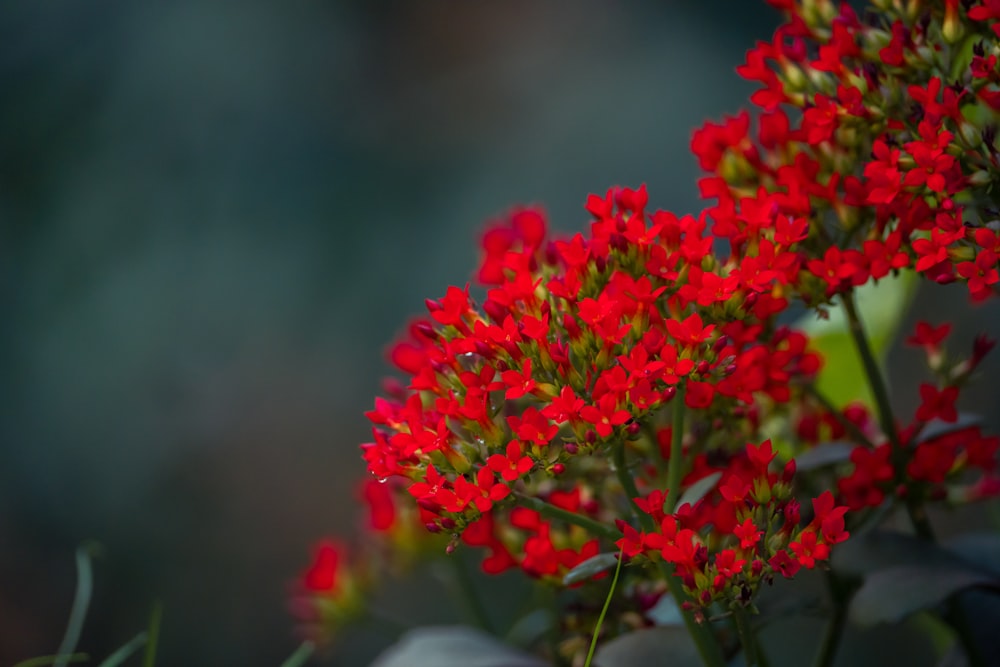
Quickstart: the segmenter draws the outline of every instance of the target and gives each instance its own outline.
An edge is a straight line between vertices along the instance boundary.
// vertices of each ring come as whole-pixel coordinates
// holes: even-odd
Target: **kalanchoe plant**
[[[858,296],[877,282],[922,276],[935,283],[963,282],[973,302],[997,292],[1000,233],[996,128],[1000,113],[1000,6],[996,2],[880,0],[863,12],[822,0],[770,0],[788,16],[771,41],[749,51],[739,75],[762,86],[750,99],[757,108],[696,130],[691,147],[705,173],[699,188],[711,205],[697,216],[647,211],[647,189],[616,188],[588,198],[589,233],[553,239],[542,211],[518,208],[485,232],[476,283],[486,288],[478,304],[467,287],[451,287],[391,350],[391,360],[407,379],[390,382],[367,416],[374,425],[372,442],[361,446],[372,479],[363,486],[371,521],[359,558],[326,541],[297,586],[294,607],[313,639],[328,638],[361,610],[382,569],[399,567],[421,553],[448,557],[457,548],[481,548],[485,573],[519,570],[542,586],[567,590],[557,616],[559,642],[539,650],[551,664],[589,664],[595,639],[605,652],[602,664],[628,664],[629,640],[661,624],[664,601],[673,601],[690,637],[665,632],[662,656],[682,654],[676,642],[694,642],[689,664],[722,665],[738,651],[747,665],[767,664],[754,627],[760,588],[805,569],[828,569],[830,626],[814,664],[831,665],[849,608],[855,620],[896,620],[915,610],[933,609],[951,626],[970,665],[996,664],[957,594],[967,587],[999,587],[998,567],[937,546],[927,507],[999,496],[998,440],[957,409],[957,401],[993,342],[980,336],[968,357],[952,357],[944,348],[950,325],[921,323],[907,342],[923,350],[929,370],[913,417],[893,413],[872,332],[866,329]],[[824,356],[824,339],[790,323],[838,316],[852,357]],[[877,529],[895,507],[906,513],[914,537],[905,550]],[[830,392],[827,369],[844,364],[858,368],[855,387]],[[935,580],[934,562],[951,574]],[[983,537],[1000,556],[1000,539]],[[859,568],[865,548],[877,554]],[[830,556],[845,552],[842,568]]]

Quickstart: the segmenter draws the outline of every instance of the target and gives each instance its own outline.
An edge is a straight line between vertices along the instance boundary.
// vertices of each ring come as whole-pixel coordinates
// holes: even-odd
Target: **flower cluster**
[[[715,493],[700,499],[693,505],[685,502],[673,515],[664,512],[665,498],[661,491],[655,491],[636,501],[641,510],[653,518],[656,530],[641,533],[623,521],[620,525],[625,537],[617,543],[628,557],[659,555],[674,566],[687,591],[698,604],[705,607],[720,599],[748,601],[762,580],[769,580],[776,572],[790,579],[802,567],[811,569],[829,557],[829,547],[848,538],[843,519],[848,507],[837,507],[829,490],[813,500],[814,518],[807,526],[800,526],[800,504],[793,496],[792,482],[795,472],[795,461],[788,461],[780,475],[768,469],[775,456],[770,440],[759,446],[747,445],[744,457],[734,458],[725,472],[710,473],[722,479]]]
[[[850,5],[818,0],[800,3],[774,0],[770,3],[788,12],[790,20],[776,31],[773,41],[756,45],[738,71],[745,79],[764,85],[750,99],[760,109],[753,132],[747,111],[696,131],[692,147],[707,175],[700,183],[703,196],[719,200],[710,212],[714,217],[750,207],[758,212],[769,205],[810,219],[809,258],[805,263],[816,297],[831,297],[908,266],[937,283],[964,281],[973,299],[983,300],[995,291],[998,280],[998,212],[992,191],[997,166],[996,116],[1000,106],[1000,71],[997,67],[995,16],[984,6],[964,8],[957,2],[877,3],[879,11],[859,17]],[[714,232],[739,247],[754,230],[751,226],[715,226]]]
[[[936,382],[920,386],[920,406],[909,425],[896,423],[854,299],[860,287],[910,270],[938,284],[963,281],[973,302],[985,299],[997,289],[1000,243],[993,185],[998,168],[995,130],[1000,111],[1000,10],[971,2],[882,2],[864,15],[824,0],[770,0],[789,17],[771,41],[752,48],[739,74],[764,86],[750,98],[758,108],[696,130],[691,147],[705,172],[700,191],[715,203],[697,216],[649,210],[647,188],[614,188],[588,198],[589,232],[553,239],[540,209],[518,208],[484,233],[476,287],[450,287],[390,350],[390,360],[407,380],[392,383],[367,415],[373,425],[372,440],[361,447],[372,481],[364,488],[383,553],[420,551],[416,528],[455,549],[460,544],[484,549],[483,569],[490,574],[516,569],[548,585],[576,587],[600,576],[612,544],[628,559],[625,613],[648,624],[651,604],[665,589],[640,583],[660,580],[690,617],[704,620],[706,608],[749,609],[761,584],[825,564],[853,521],[867,519],[866,508],[899,501],[916,517],[928,501],[962,502],[1000,493],[995,463],[1000,442],[959,416],[954,402],[993,343],[980,337],[969,358],[952,363],[941,346],[949,330],[922,323],[909,341],[923,349]],[[804,332],[790,325],[793,314],[824,315],[842,307],[874,395],[873,404],[838,405],[817,388],[824,360]],[[326,574],[330,561],[324,546],[319,563],[306,574],[306,588],[345,609],[351,599]],[[832,440],[848,446],[843,456],[830,458],[831,477],[797,469],[795,457]]]

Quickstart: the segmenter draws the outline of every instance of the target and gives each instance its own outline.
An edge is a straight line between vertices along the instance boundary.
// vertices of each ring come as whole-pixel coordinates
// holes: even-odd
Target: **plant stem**
[[[670,593],[680,609],[681,616],[690,636],[695,643],[704,664],[709,667],[721,667],[725,665],[725,660],[715,634],[708,623],[699,623],[690,612],[684,611],[682,604],[689,600],[681,582],[674,574],[675,566],[661,561],[660,565]],[[685,385],[681,382],[677,387],[677,392],[672,400],[673,408],[671,430],[671,444],[668,462],[668,491],[663,508],[665,513],[673,513],[679,494],[683,468],[683,441],[685,425],[686,407],[684,403]],[[644,517],[652,525],[652,518],[643,513],[640,518]]]
[[[745,608],[738,607],[733,610],[733,617],[735,621],[741,645],[743,650],[746,667],[761,667],[761,662],[756,641],[749,620],[749,616]]]
[[[881,427],[891,445],[891,458],[897,482],[901,483],[905,482],[905,469],[907,457],[896,426],[886,384],[864,331],[864,327],[851,292],[846,292],[841,295],[851,334],[860,357],[875,401]],[[910,521],[917,535],[928,541],[934,541],[933,532],[922,503],[907,497],[905,504]]]
[[[819,650],[813,663],[814,667],[831,667],[846,623],[848,608],[848,602],[852,591],[831,571],[827,571],[825,577],[832,602],[834,607],[832,615],[825,629]]]
[[[685,411],[686,411],[685,400],[686,384],[679,383],[673,401],[673,412],[670,455],[668,465],[668,491],[664,511],[669,513],[673,512],[680,493],[680,488],[683,470],[683,446]]]
[[[611,541],[616,541],[621,538],[621,533],[613,527],[606,525],[580,514],[568,511],[537,498],[514,492],[513,495],[519,505],[538,512],[547,518],[561,520],[567,523],[578,526],[595,535]]]
[[[671,595],[680,609],[680,614],[687,630],[695,644],[702,661],[706,667],[725,667],[726,662],[716,637],[707,622],[699,623],[690,612],[685,611],[682,606],[684,602],[689,600],[679,579],[674,576],[674,565],[661,561],[661,568]]]
[[[306,663],[315,651],[315,645],[310,641],[305,641],[296,649],[294,653],[290,656],[282,663],[281,667],[300,667]]]
[[[623,547],[619,554],[617,563],[611,585],[601,612],[596,623],[592,638],[586,658],[584,667],[590,667],[595,651],[600,631],[604,621],[617,585],[624,555]]]
[[[862,362],[876,405],[879,421],[883,432],[890,441],[894,462],[901,463],[904,458],[903,449],[895,423],[886,385],[877,361],[869,344],[852,292],[846,292],[841,295],[844,308],[848,319],[849,329]]]
[[[807,384],[803,386],[803,391],[815,400],[826,410],[831,414],[834,418],[850,435],[857,442],[864,445],[870,449],[875,449],[875,445],[854,422],[850,421],[827,397],[818,390],[814,384]]]
[[[625,456],[626,443],[624,439],[613,448],[613,459],[616,475],[627,497],[634,514],[645,531],[653,531],[656,527],[651,517],[637,506],[635,499],[640,496],[634,480],[627,467]]]
[[[55,667],[65,667],[69,664],[71,656],[75,654],[75,649],[80,637],[92,594],[93,586],[93,573],[91,560],[92,552],[96,550],[97,546],[88,543],[78,547],[76,554],[77,576],[77,587],[66,631],[58,650],[54,663]]]

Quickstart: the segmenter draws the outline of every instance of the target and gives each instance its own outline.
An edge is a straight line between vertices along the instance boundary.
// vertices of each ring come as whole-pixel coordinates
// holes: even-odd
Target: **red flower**
[[[581,418],[587,422],[593,424],[599,436],[605,439],[611,435],[615,427],[623,424],[633,417],[627,410],[619,409],[617,397],[612,393],[606,393],[599,400],[597,406],[587,405],[580,412]]]
[[[734,529],[734,533],[740,540],[740,547],[743,549],[754,549],[757,545],[764,531],[758,529],[752,518],[746,518],[743,522]]]
[[[524,359],[521,370],[512,370],[506,371],[501,374],[501,379],[508,388],[505,394],[506,398],[511,400],[520,398],[534,391],[536,384],[532,374],[532,364],[531,359]]]
[[[928,383],[922,383],[919,390],[922,402],[916,413],[916,418],[921,421],[927,422],[937,418],[949,423],[957,421],[958,415],[954,404],[959,392],[958,387],[950,386],[940,390]]]
[[[799,536],[799,540],[790,543],[789,547],[795,554],[799,563],[808,569],[814,568],[817,561],[826,560],[829,556],[829,548],[825,543],[819,542],[816,532],[811,530],[806,530]]]
[[[530,457],[522,455],[520,442],[515,439],[508,443],[505,454],[493,454],[487,460],[488,467],[501,475],[506,482],[512,482],[525,474],[533,468],[534,462]]]
[[[302,576],[302,583],[308,591],[314,592],[334,594],[339,590],[345,552],[343,545],[330,540],[324,540],[316,545],[313,562]]]
[[[767,562],[773,569],[781,574],[786,578],[791,578],[797,573],[801,566],[799,562],[791,558],[785,550],[780,550]]]

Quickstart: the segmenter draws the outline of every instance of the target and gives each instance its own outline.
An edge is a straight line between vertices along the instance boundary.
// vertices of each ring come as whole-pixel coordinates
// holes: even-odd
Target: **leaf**
[[[76,591],[67,628],[59,648],[56,659],[53,664],[57,667],[65,667],[70,661],[79,640],[87,613],[93,589],[93,571],[91,559],[101,548],[95,543],[86,543],[77,548],[76,561],[78,574]]]
[[[678,508],[686,504],[693,506],[715,487],[722,475],[720,470],[700,479],[689,486],[682,494],[678,500],[676,506]]]
[[[852,600],[849,614],[851,619],[858,624],[865,626],[881,623],[897,622],[915,612],[935,606],[957,592],[969,588],[979,586],[994,587],[1000,590],[1000,580],[993,576],[970,568],[956,567],[945,568],[914,565],[904,565],[881,570],[869,575]]]
[[[144,667],[154,667],[156,657],[160,626],[162,618],[162,604],[159,599],[153,605],[147,630],[147,636],[148,640],[142,663]]]
[[[569,571],[564,577],[562,583],[565,585],[571,585],[587,579],[608,569],[615,566],[618,561],[618,552],[608,552],[598,554],[583,561]]]
[[[661,596],[655,605],[646,611],[645,615],[658,626],[681,626],[684,622],[681,610],[673,596],[665,594]]]
[[[936,418],[927,423],[920,434],[919,442],[925,442],[941,436],[975,426],[980,426],[983,422],[983,416],[971,413],[959,413],[957,421],[949,423]]]
[[[846,442],[837,441],[821,443],[795,457],[796,470],[800,472],[807,471],[847,461],[856,445]]]
[[[838,304],[829,308],[829,318],[823,320],[811,314],[801,318],[795,326],[810,336],[810,348],[824,355],[825,362],[818,376],[816,386],[836,407],[841,408],[854,401],[861,401],[871,408],[873,403],[863,366],[849,331],[847,319],[842,307]],[[917,281],[914,271],[903,271],[897,276],[884,278],[877,283],[871,282],[855,290],[857,305],[871,346],[876,359],[883,361],[914,295]]]
[[[533,644],[553,628],[557,619],[553,611],[546,609],[535,609],[535,610],[519,618],[506,634],[505,641],[513,646],[522,647],[527,647]]]
[[[977,532],[975,533],[966,533],[949,539],[944,545],[947,550],[958,555],[967,561],[1000,578],[1000,534],[989,532]]]
[[[281,667],[300,667],[305,664],[313,654],[315,650],[314,644],[310,641],[305,641],[282,663]]]
[[[122,664],[147,642],[147,633],[142,631],[126,644],[121,647],[106,659],[100,663],[99,667],[117,667]]]
[[[920,566],[931,568],[950,568],[966,566],[965,560],[941,547],[911,535],[891,531],[873,530],[862,534],[853,536],[833,550],[831,561],[832,567],[838,574],[859,577],[865,576],[888,568],[905,565]]]
[[[695,644],[684,626],[663,626],[631,632],[608,642],[599,648],[595,657],[595,666],[600,667],[645,667],[649,665],[668,664],[672,667],[701,667],[702,663]]]
[[[53,664],[57,661],[62,660],[69,663],[80,663],[89,661],[89,655],[85,653],[77,653],[68,656],[62,655],[51,655],[39,656],[16,663],[13,667],[45,667]]]
[[[481,631],[463,626],[439,626],[419,628],[407,632],[400,640],[377,657],[370,667],[549,667],[547,663],[536,657],[516,650]]]

